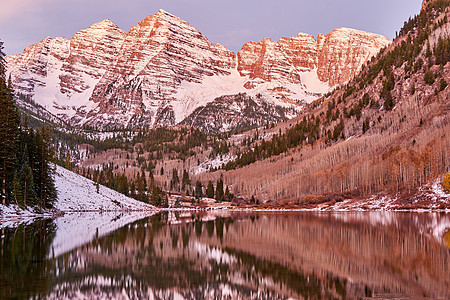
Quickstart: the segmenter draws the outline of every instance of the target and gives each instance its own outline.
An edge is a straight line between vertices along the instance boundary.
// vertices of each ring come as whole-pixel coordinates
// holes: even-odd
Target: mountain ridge
[[[279,58],[270,53],[252,53],[247,44],[261,42],[249,42],[236,54],[219,43],[213,44],[189,23],[161,9],[154,15],[149,15],[125,32],[108,19],[96,23],[84,30],[80,30],[69,40],[62,38],[47,38],[25,49],[23,53],[6,57],[8,71],[7,76],[11,76],[13,86],[17,91],[33,97],[35,101],[73,125],[99,128],[171,126],[181,122],[198,107],[203,106],[221,96],[246,92],[253,96],[261,93],[270,104],[300,111],[304,102],[309,102],[352,78],[366,61],[381,48],[389,44],[389,40],[380,36],[351,29],[337,29],[326,36],[319,35],[316,45],[321,45],[323,51],[311,50],[299,40],[296,45],[285,43],[281,46],[271,43],[277,49],[274,53],[283,53]],[[247,64],[239,65],[240,60],[247,55]],[[294,41],[296,37],[279,39],[285,41]],[[333,32],[346,33],[337,36]],[[308,37],[300,32],[297,36]]]

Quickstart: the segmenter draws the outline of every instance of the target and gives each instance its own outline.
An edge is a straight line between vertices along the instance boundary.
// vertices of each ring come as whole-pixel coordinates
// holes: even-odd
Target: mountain
[[[238,70],[241,76],[249,76],[251,80],[256,79],[261,79],[268,81],[283,79],[296,84],[303,84],[307,86],[310,84],[302,73],[312,73],[317,76],[318,82],[332,87],[347,82],[358,74],[363,64],[371,57],[377,54],[380,49],[388,45],[390,41],[382,36],[346,28],[339,28],[326,35],[319,34],[317,40],[312,36],[300,32],[296,37],[282,38],[277,42],[267,38],[258,42],[250,42],[244,45],[242,49],[238,54]]]
[[[150,15],[133,27],[126,33],[109,20],[104,20],[76,33],[70,41],[64,38],[48,38],[26,48],[22,54],[7,57],[7,76],[11,76],[12,82],[16,91],[32,97],[34,101],[73,125],[85,125],[99,128],[168,126],[180,123],[198,108],[206,105],[225,95],[247,94],[251,97],[257,96],[276,110],[280,108],[299,112],[304,104],[312,101],[354,77],[368,59],[391,42],[382,36],[349,29],[341,28],[315,38],[306,34],[299,34],[295,37],[283,38],[276,42],[267,38],[262,41],[246,43],[237,55],[221,44],[213,44],[189,23],[161,9],[154,15]],[[282,116],[284,120],[296,114]]]
[[[269,104],[259,96],[251,97],[246,94],[239,94],[235,95],[228,95],[220,97],[209,103],[196,109],[192,114],[182,121],[181,125],[187,125],[199,129],[208,134],[216,134],[222,132],[234,132],[247,129],[259,127],[272,123],[280,122],[293,117],[297,114],[295,109],[287,109],[280,106],[274,106]]]
[[[78,112],[92,109],[95,104],[89,99],[93,89],[106,71],[105,67],[113,61],[125,37],[125,33],[109,20],[106,20],[92,25],[88,29],[77,32],[70,41],[64,38],[46,38],[40,42],[25,49],[22,55],[14,55],[6,57],[8,69],[7,76],[11,75],[15,90],[23,94],[33,96],[33,99],[53,113],[65,119],[70,119]]]

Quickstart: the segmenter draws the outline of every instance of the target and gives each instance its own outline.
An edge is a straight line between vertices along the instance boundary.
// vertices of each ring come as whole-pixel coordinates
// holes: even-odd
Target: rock
[[[250,76],[251,79],[258,78],[268,81],[285,79],[293,83],[302,84],[301,73],[311,71],[317,73],[318,79],[331,87],[345,83],[356,75],[367,60],[381,49],[389,44],[390,40],[382,36],[346,28],[339,28],[324,36],[320,34],[317,39],[307,34],[299,33],[296,37],[282,38],[277,43],[268,38],[258,42],[250,42],[244,45],[242,49],[238,54],[238,70],[242,76]]]
[[[247,93],[250,98],[260,95],[259,99],[272,108],[268,110],[277,114],[279,108],[292,112],[299,112],[303,104],[314,100],[338,85],[345,83],[359,72],[362,65],[390,41],[382,36],[344,28],[338,29],[325,36],[319,35],[317,39],[309,35],[301,33],[294,37],[283,38],[276,42],[267,38],[262,41],[246,43],[237,55],[222,45],[212,43],[189,23],[167,12],[161,10],[154,15],[150,15],[125,33],[109,20],[104,20],[76,33],[70,41],[64,38],[48,38],[26,48],[22,54],[7,56],[7,76],[11,76],[13,85],[16,91],[30,96],[51,113],[76,126],[87,125],[101,129],[128,127],[172,126],[181,122],[199,107],[203,107],[221,96]],[[277,115],[271,119],[276,120],[281,117]],[[289,113],[290,118],[296,113]]]

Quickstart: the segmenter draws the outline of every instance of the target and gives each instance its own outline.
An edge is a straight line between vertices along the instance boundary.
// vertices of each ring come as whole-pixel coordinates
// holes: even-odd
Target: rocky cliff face
[[[331,86],[340,85],[349,80],[357,74],[364,63],[381,49],[391,42],[383,36],[345,28],[339,28],[324,36],[319,34],[317,40],[312,36],[300,33],[295,37],[280,39],[277,43],[267,38],[262,41],[246,43],[238,54],[238,70],[243,77],[248,75],[251,79],[276,80],[284,79],[290,82],[300,84],[302,83],[301,74],[305,72],[315,72],[319,80]]]
[[[303,102],[311,101],[329,91],[333,86],[341,84],[355,75],[368,58],[390,42],[381,36],[348,29],[338,29],[325,36],[319,35],[318,39],[306,34],[299,34],[295,37],[283,38],[276,42],[269,39],[245,44],[237,56],[221,44],[213,44],[190,24],[160,9],[155,15],[150,15],[125,33],[109,20],[102,21],[76,33],[70,41],[64,38],[48,38],[25,49],[22,55],[7,56],[8,72],[17,91],[33,96],[35,101],[75,125],[89,125],[101,128],[153,126],[158,125],[168,126],[179,123],[198,108],[224,95],[232,95],[244,92],[251,97],[258,96],[270,105],[298,111]]]
[[[109,66],[117,55],[126,35],[124,31],[120,30],[117,26],[109,20],[104,21],[94,24],[87,29],[77,32],[70,41],[70,56],[65,60],[61,70],[60,80],[61,92],[70,96],[75,93],[80,93],[90,88],[94,88],[93,83],[98,81],[102,77],[106,70],[107,66]]]
[[[153,124],[162,117],[157,113],[168,110],[164,108],[174,101],[173,95],[182,82],[201,83],[204,76],[223,75],[229,75],[231,70],[235,65],[234,53],[219,44],[212,44],[198,31],[186,22],[160,9],[157,14],[149,16],[130,29],[115,62],[110,67],[94,90],[91,99],[94,103],[100,103],[99,113],[105,113],[126,116],[144,116],[147,124]],[[98,122],[89,118],[89,122]]]
[[[245,94],[223,96],[218,98],[204,106],[200,106],[181,123],[181,125],[186,125],[197,128],[208,134],[215,134],[223,132],[232,132],[259,127],[286,120],[296,115],[295,109],[284,108],[280,106],[273,106],[269,104],[260,97],[250,97]]]
[[[58,71],[62,65],[62,61],[68,57],[70,52],[69,47],[70,42],[64,38],[54,38],[47,37],[36,44],[27,47],[21,55],[12,55],[6,57],[7,68],[7,74],[11,75],[16,91],[27,94],[33,94],[37,88],[43,88],[47,86],[50,74]]]
[[[71,118],[75,113],[79,113],[92,107],[89,98],[93,89],[105,72],[107,66],[111,64],[123,42],[126,33],[119,29],[115,24],[108,20],[104,20],[76,33],[70,41],[60,37],[53,39],[49,37],[25,49],[22,55],[14,55],[6,58],[8,69],[7,74],[11,76],[16,91],[33,96],[35,101],[54,113],[65,119]]]

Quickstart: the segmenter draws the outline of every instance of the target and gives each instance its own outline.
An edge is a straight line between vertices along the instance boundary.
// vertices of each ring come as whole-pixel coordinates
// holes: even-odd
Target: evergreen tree
[[[2,144],[0,148],[0,167],[1,193],[2,203],[4,204],[9,203],[11,191],[11,187],[15,172],[16,162],[16,146],[19,136],[19,126],[20,120],[14,101],[12,91],[8,86],[5,79],[5,68],[3,46],[3,42],[0,41],[0,115],[2,119],[0,123],[0,140]]]
[[[202,198],[203,196],[202,185],[203,184],[199,181],[196,182],[195,193],[195,198],[198,199]]]
[[[127,179],[125,173],[118,175],[117,183],[117,191],[127,196],[128,196],[129,192],[129,188]]]
[[[229,190],[228,186],[227,185],[225,192],[225,198],[227,201],[231,201],[233,197]]]
[[[221,202],[225,199],[224,198],[223,181],[221,177],[217,182],[216,189],[216,194],[215,198],[216,202]]]
[[[182,186],[182,190],[186,190],[184,189],[191,184],[190,177],[189,178],[189,173],[185,170],[183,170]]]
[[[17,172],[16,171],[14,176],[13,183],[13,190],[15,201],[18,206],[25,207],[27,203],[23,203],[23,192],[22,181]]]
[[[362,126],[363,135],[370,127],[370,122],[368,117],[366,117],[363,123],[363,128]]]
[[[27,162],[23,165],[23,181],[22,185],[23,191],[23,202],[25,206],[28,205],[33,205],[37,204],[34,183],[32,171],[30,167]]]
[[[178,172],[176,168],[173,168],[172,173],[172,178],[170,183],[170,187],[171,191],[173,189],[178,190],[179,185],[179,181]]]
[[[432,71],[428,69],[425,73],[424,76],[424,80],[426,84],[431,85],[435,82],[435,77]]]
[[[153,205],[158,207],[161,206],[161,197],[160,193],[161,191],[159,187],[155,185],[153,188],[152,195],[152,201],[151,201]]]
[[[57,199],[57,193],[53,178],[53,170],[50,163],[54,160],[54,150],[51,146],[51,132],[49,126],[44,126],[41,131],[36,134],[36,143],[38,147],[38,154],[36,164],[39,169],[37,187],[41,206],[47,208],[51,208]]]
[[[144,181],[142,177],[138,171],[138,173],[136,180],[137,196],[138,201],[139,200],[145,202],[148,200],[145,193],[145,186]]]
[[[135,182],[133,181],[131,181],[129,185],[130,185],[130,197],[132,198],[136,198],[136,189]]]
[[[69,170],[72,170],[71,157],[70,152],[68,149],[66,153],[65,164],[65,168]]]
[[[210,198],[214,198],[214,187],[212,182],[211,179],[208,183],[206,191],[206,197]]]
[[[142,168],[141,174],[142,182],[143,180],[144,191],[147,191],[147,185],[146,174],[144,170]]]

